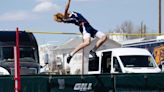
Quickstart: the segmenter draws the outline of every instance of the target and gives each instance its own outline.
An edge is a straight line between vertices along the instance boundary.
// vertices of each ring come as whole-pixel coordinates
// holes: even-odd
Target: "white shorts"
[[[91,34],[87,32],[85,31],[87,30],[83,30],[83,39],[85,39],[91,37]],[[102,32],[101,31],[97,31],[97,34],[96,32],[95,37],[101,38],[106,35]]]

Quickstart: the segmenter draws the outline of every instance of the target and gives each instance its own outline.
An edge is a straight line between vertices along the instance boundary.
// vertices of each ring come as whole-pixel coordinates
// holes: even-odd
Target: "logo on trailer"
[[[85,91],[92,90],[92,83],[76,83],[74,86],[74,90],[79,91]]]

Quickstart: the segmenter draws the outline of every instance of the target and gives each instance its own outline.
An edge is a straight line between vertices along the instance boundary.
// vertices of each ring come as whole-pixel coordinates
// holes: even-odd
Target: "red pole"
[[[14,47],[14,51],[15,65],[15,71],[13,72],[15,72],[14,76],[15,82],[15,92],[20,92],[20,58],[19,60],[20,56],[19,41],[19,29],[17,26],[16,31],[16,47]]]

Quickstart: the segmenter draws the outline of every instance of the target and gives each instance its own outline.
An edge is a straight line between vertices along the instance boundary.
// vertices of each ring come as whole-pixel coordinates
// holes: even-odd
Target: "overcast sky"
[[[148,30],[151,30],[152,32],[156,32],[158,28],[158,0],[72,0],[71,6],[70,7],[70,11],[76,11],[82,13],[85,17],[91,24],[92,26],[98,30],[105,32],[107,32],[114,29],[121,24],[126,21],[130,21],[134,24],[139,26],[142,21],[147,25]],[[0,7],[0,30],[15,30],[16,27],[18,27],[22,30],[40,31],[55,32],[79,32],[77,26],[69,24],[60,24],[53,21],[53,14],[54,14],[58,12],[64,12],[65,5],[67,1],[68,0],[1,0]],[[74,37],[74,35],[69,36],[67,35],[51,35],[35,34],[39,44],[43,44],[52,43],[56,44],[58,43],[62,43],[72,37]],[[164,14],[164,1],[162,0],[162,17]],[[163,27],[164,25],[164,18],[162,18],[162,25]],[[162,26],[162,31],[164,29]]]

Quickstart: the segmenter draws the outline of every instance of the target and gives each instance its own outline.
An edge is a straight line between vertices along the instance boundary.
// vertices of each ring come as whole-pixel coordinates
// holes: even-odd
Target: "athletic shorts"
[[[83,39],[90,37],[94,37],[92,38],[96,37],[101,38],[106,35],[103,33],[103,32],[95,30],[92,26],[89,25],[85,26],[84,24],[82,35],[83,33]]]
[[[97,31],[95,35],[95,37],[101,38],[106,35],[102,32],[101,31]],[[91,34],[89,33],[85,30],[83,30],[83,39],[90,37],[91,37]]]

